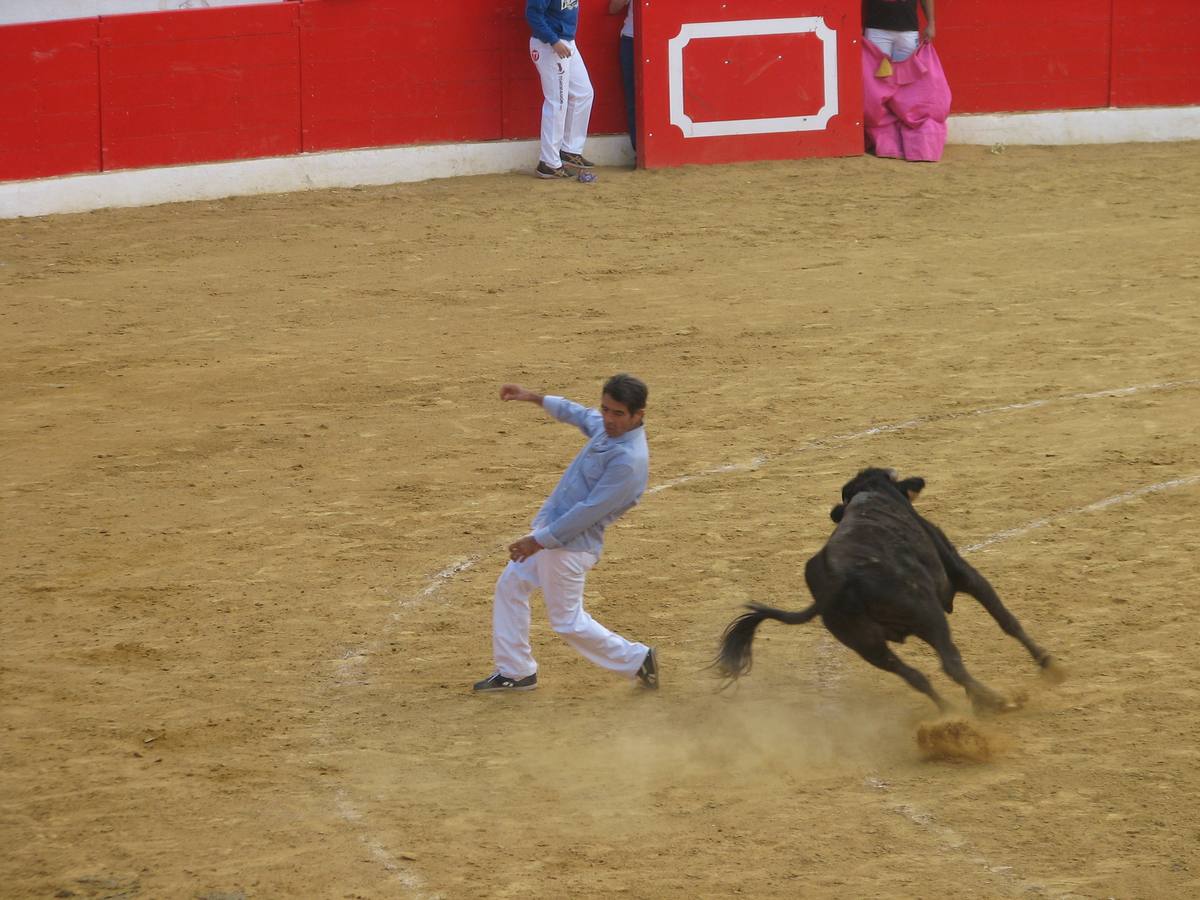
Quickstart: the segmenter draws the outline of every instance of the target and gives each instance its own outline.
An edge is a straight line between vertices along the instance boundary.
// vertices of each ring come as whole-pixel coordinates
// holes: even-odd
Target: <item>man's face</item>
[[[635,413],[631,413],[626,405],[614,399],[606,393],[602,395],[600,409],[603,417],[606,434],[610,437],[616,438],[641,425],[645,410],[640,410]]]

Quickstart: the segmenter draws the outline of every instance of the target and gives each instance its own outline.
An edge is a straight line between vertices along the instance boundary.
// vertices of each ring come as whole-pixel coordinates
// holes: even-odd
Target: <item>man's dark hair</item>
[[[603,393],[626,406],[630,413],[635,413],[645,408],[648,396],[648,389],[645,383],[632,375],[621,373],[612,376],[604,384]]]

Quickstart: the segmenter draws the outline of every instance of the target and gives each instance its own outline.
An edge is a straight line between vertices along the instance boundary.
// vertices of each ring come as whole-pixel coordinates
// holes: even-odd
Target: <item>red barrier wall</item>
[[[103,169],[111,169],[293,154],[301,151],[300,127],[299,52],[295,3],[195,11],[103,17],[99,22]]]
[[[305,149],[321,150],[434,141],[487,140],[501,135],[503,84],[499,78],[501,45],[490,0],[457,0],[454,18],[439,21],[415,13],[414,9],[384,0],[361,0],[357,2],[308,2],[301,8],[301,68],[304,98],[303,132]]]
[[[1111,105],[1119,106],[1189,105],[1200,102],[1200,81],[1196,72],[1196,60],[1200,55],[1200,4],[1193,0],[1113,0],[1113,27],[1114,43],[1112,56]]]
[[[296,0],[291,3],[127,15],[0,27],[0,181],[120,168],[292,154],[296,152],[428,142],[535,137],[542,98],[528,48],[522,0],[469,0],[416,10],[411,0]],[[954,92],[955,113],[1098,107],[1199,104],[1200,87],[1191,62],[1200,51],[1200,5],[1194,0],[1021,0],[943,0],[939,5],[938,49]],[[597,92],[591,131],[621,134],[625,126],[616,48],[621,16],[607,16],[605,0],[582,0],[579,42]],[[738,0],[738,15],[754,18],[752,0]]]
[[[1112,17],[1111,0],[1056,0],[1052,3],[1018,0],[997,4],[995,0],[951,0],[938,4],[937,49],[953,93],[953,111],[960,113],[993,112],[1108,107]]]
[[[28,179],[64,173],[98,171],[101,165],[100,146],[99,81],[96,43],[98,24],[95,19],[0,27],[0,179]]]

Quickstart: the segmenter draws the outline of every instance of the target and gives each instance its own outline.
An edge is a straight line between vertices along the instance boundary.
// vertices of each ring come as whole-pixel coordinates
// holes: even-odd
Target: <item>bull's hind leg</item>
[[[891,650],[886,643],[882,642],[866,647],[853,647],[868,662],[877,667],[900,676],[913,688],[929,697],[938,707],[940,711],[945,712],[949,709],[949,705],[935,690],[924,674],[908,665]]]
[[[845,616],[831,611],[823,615],[823,620],[828,630],[843,644],[856,652],[871,665],[900,676],[914,689],[926,695],[944,712],[949,709],[948,704],[934,689],[924,674],[908,665],[895,655],[888,645],[885,631],[878,623],[861,616]]]
[[[1049,673],[1054,671],[1055,661],[1053,656],[1029,637],[1018,620],[1004,605],[986,578],[964,561],[960,561],[962,570],[956,573],[955,588],[971,595],[985,608],[1005,633],[1020,642],[1042,669]]]
[[[920,636],[935,649],[941,661],[944,672],[964,688],[976,712],[994,712],[1009,711],[1017,708],[1016,704],[972,677],[966,669],[958,649],[951,638],[948,624],[943,620],[934,627],[932,634]]]

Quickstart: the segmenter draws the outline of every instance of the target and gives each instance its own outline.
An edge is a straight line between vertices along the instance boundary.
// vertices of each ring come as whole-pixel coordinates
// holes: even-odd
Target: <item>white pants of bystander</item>
[[[919,31],[894,31],[872,28],[866,28],[863,35],[869,40],[894,62],[901,62],[913,54],[919,46],[920,38]]]
[[[648,651],[647,645],[629,641],[595,621],[583,608],[583,593],[587,573],[597,562],[596,555],[581,551],[544,549],[521,562],[509,562],[496,583],[493,613],[493,652],[497,671],[511,678],[524,678],[538,671],[529,642],[530,620],[530,597],[539,587],[543,594],[551,627],[574,649],[596,665],[631,678],[635,676]]]
[[[566,42],[571,50],[571,56],[560,58],[552,46],[534,38],[530,38],[530,54],[539,74],[545,99],[542,110],[540,138],[540,160],[553,168],[561,167],[560,152],[581,154],[586,140],[594,94],[585,63],[574,42]]]

